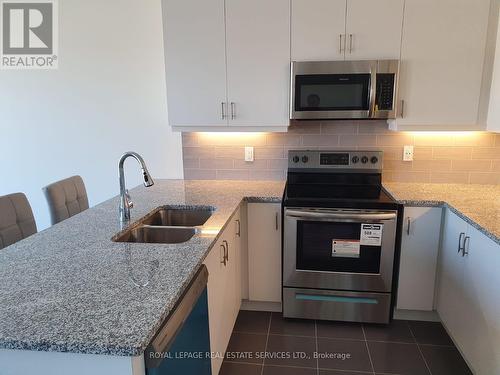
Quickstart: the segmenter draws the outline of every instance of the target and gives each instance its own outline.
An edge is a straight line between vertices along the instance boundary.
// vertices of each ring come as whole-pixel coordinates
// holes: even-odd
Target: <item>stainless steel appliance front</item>
[[[384,210],[305,208],[284,207],[283,303],[283,315],[287,317],[385,323],[389,322],[396,235],[397,211]],[[340,245],[338,253],[334,244]]]
[[[395,119],[397,114],[399,60],[367,60],[365,61],[338,61],[292,62],[291,69],[291,84],[290,119],[304,120],[309,119]]]
[[[397,211],[389,211],[345,209],[297,208],[285,207],[284,212],[284,243],[283,286],[288,287],[327,289],[351,291],[384,292],[391,293],[396,234]],[[360,240],[362,224],[381,224],[380,244],[363,246]],[[332,256],[331,242],[335,240],[344,241],[351,241],[357,249],[357,256],[353,257],[348,253],[344,256]],[[319,253],[314,257],[311,253],[314,251]],[[301,256],[307,258],[300,261]]]
[[[283,316],[289,318],[305,318],[325,320],[352,321],[370,323],[389,323],[391,300],[391,294],[387,293],[379,293],[357,292],[324,290],[320,289],[288,288],[283,288]]]

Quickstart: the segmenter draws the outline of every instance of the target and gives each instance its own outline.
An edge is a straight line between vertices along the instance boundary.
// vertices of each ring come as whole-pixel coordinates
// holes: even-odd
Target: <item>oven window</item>
[[[297,75],[295,83],[295,111],[331,111],[354,110],[369,110],[369,102],[370,74],[325,74],[321,75]]]
[[[360,240],[361,228],[361,223],[330,222],[310,221],[297,221],[297,260],[296,269],[303,270],[360,273],[372,273],[376,274],[380,273],[381,253],[381,246],[361,246],[355,244]],[[338,254],[332,255],[334,245],[333,240],[342,245]]]

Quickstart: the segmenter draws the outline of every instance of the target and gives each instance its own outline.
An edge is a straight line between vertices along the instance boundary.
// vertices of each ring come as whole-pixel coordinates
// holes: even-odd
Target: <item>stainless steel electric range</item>
[[[394,265],[398,259],[399,246],[401,207],[383,191],[381,181],[382,175],[383,153],[379,151],[301,151],[289,151],[287,184],[283,201],[283,317],[379,323],[388,323],[392,317],[395,273]]]

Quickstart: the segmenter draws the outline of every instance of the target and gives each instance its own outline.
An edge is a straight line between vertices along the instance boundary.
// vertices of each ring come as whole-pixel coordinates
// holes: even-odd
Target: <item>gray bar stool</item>
[[[49,207],[52,225],[53,225],[79,213],[89,208],[88,198],[84,183],[80,176],[72,176],[72,177],[50,184],[42,189],[47,199]]]
[[[10,195],[0,196],[0,249],[6,247],[31,235],[36,233],[37,229],[32,210],[30,205],[26,197],[23,193],[15,193]]]

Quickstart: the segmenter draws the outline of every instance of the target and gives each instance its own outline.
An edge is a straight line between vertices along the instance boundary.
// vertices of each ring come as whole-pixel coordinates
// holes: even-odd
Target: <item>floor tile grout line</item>
[[[367,342],[365,331],[364,328],[364,324],[361,324],[361,326],[363,334],[365,344],[368,354],[371,366],[372,372],[373,375],[375,375],[375,372],[373,363],[370,351],[368,344],[368,340]]]
[[[316,359],[316,374],[319,375],[319,355],[318,357],[319,351],[318,341],[317,326],[317,322],[318,321],[314,320],[315,334],[315,341]]]
[[[264,367],[267,354],[267,349],[269,340],[269,336],[272,320],[272,311],[270,314],[267,333],[266,340],[266,342],[264,352],[264,356],[262,364],[261,373],[261,375],[263,375],[264,371]]]
[[[398,344],[407,345],[414,345],[418,343],[414,340],[412,342],[396,341],[383,340],[371,339],[362,339],[343,337],[338,337],[318,336],[318,339],[332,340],[351,341],[363,342],[365,341],[369,342],[382,343]],[[296,337],[301,338],[314,338],[314,336],[300,335],[285,334],[273,333],[269,333],[270,336]],[[419,346],[427,346],[443,348],[457,348],[453,345],[420,343]],[[233,331],[233,333],[242,334],[267,336],[267,333],[260,332],[238,331]]]
[[[409,322],[410,321],[407,321],[407,325],[409,329],[411,334],[415,341],[419,352],[430,375],[432,375],[432,372],[425,358],[418,342],[416,338]]]

